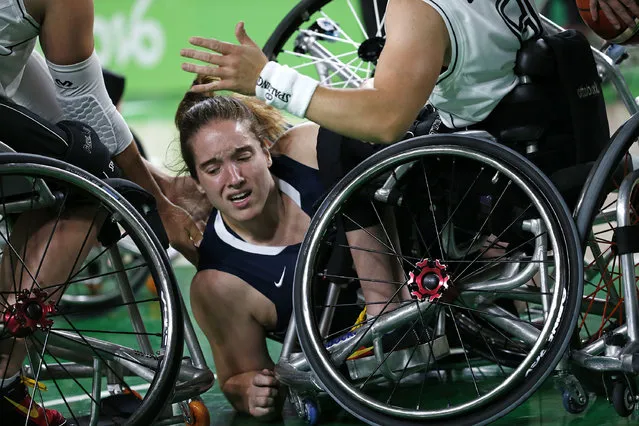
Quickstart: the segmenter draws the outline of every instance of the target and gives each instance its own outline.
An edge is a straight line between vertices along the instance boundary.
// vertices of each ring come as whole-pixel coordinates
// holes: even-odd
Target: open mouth
[[[233,202],[238,202],[243,200],[250,196],[251,192],[250,189],[249,191],[245,191],[240,193],[235,194],[229,197],[229,200]]]

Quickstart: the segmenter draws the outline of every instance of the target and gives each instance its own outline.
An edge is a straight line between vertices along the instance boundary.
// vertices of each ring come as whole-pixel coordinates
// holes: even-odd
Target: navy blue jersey
[[[277,323],[276,330],[271,330],[278,334],[285,332],[292,312],[292,288],[294,271],[300,244],[279,247],[254,245],[245,241],[225,224],[219,212],[214,209],[208,221],[202,242],[199,249],[200,258],[198,270],[214,269],[237,276],[259,291],[275,304],[277,312]],[[277,179],[280,191],[290,197],[307,214],[312,217],[314,205],[324,193],[324,189],[320,182],[318,171],[285,156],[274,156],[270,171]]]

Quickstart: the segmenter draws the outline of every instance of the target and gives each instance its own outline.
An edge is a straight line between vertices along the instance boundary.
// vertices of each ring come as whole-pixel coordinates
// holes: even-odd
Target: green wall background
[[[191,82],[191,76],[181,70],[180,49],[188,46],[188,37],[197,36],[212,37],[227,41],[235,41],[234,28],[237,22],[244,20],[249,34],[261,47],[276,25],[298,1],[294,0],[95,0],[96,17],[95,26],[96,49],[104,66],[127,76],[126,99],[148,99],[180,96]]]
[[[278,23],[299,0],[94,0],[96,12],[95,27],[96,49],[104,66],[125,75],[127,79],[126,101],[154,101],[179,98],[191,82],[192,76],[180,69],[182,59],[179,55],[180,49],[188,46],[189,37],[197,35],[235,42],[234,27],[241,19],[245,22],[248,33],[261,47]],[[639,53],[636,47],[632,49],[631,60],[622,65],[622,69],[633,91],[639,91]],[[560,2],[555,2],[558,7],[550,14],[559,23],[565,17]],[[606,90],[607,99],[615,98],[614,94]],[[335,7],[346,2],[336,2]],[[333,16],[339,16],[339,11]]]

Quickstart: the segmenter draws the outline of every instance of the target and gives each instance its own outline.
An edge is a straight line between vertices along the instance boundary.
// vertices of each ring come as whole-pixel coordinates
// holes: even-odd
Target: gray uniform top
[[[0,93],[12,98],[17,91],[23,76],[26,65],[34,49],[37,37],[40,31],[40,26],[26,11],[23,0],[0,0]]]
[[[540,36],[542,32],[541,21],[532,0],[423,0],[437,11],[445,22],[449,34],[452,53],[450,63],[446,71],[441,74],[429,101],[439,112],[443,123],[450,128],[461,128],[481,121],[489,115],[503,97],[511,91],[518,83],[514,70],[517,53],[523,41]]]

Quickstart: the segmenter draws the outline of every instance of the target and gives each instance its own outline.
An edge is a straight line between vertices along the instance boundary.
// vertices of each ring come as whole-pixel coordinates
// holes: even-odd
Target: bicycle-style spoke
[[[94,275],[86,276],[76,279],[67,281],[63,284],[58,284],[57,286],[67,285],[81,283],[85,281],[92,280],[98,278],[102,278],[115,276],[119,274],[137,270],[141,268],[149,267],[147,263],[137,264],[132,266],[128,266],[121,269],[102,273]]]
[[[407,278],[403,268],[404,266],[402,262],[403,258],[397,253],[400,253],[400,248],[398,244],[393,243],[393,239],[390,235],[388,230],[373,200],[369,200],[370,204],[374,211],[377,219],[381,227],[393,253],[395,253],[395,258],[397,261],[398,265],[401,269],[403,274],[403,280],[406,282]],[[392,212],[390,212],[393,218],[394,220],[394,216]],[[394,230],[396,227],[394,225]]]
[[[81,263],[83,260],[83,254],[84,249],[89,241],[91,234],[95,227],[102,226],[96,223],[100,221],[99,216],[102,214],[104,214],[102,210],[104,207],[101,203],[96,209],[90,224],[89,228],[86,233],[84,237],[81,245],[75,258],[66,280],[65,279],[65,283],[69,281],[73,275],[75,269],[79,262]],[[56,306],[59,306],[60,298],[56,299]],[[47,297],[52,299],[53,295],[52,294]],[[58,288],[56,292],[60,290],[62,288]]]
[[[455,331],[459,339],[464,357],[466,361],[467,367],[469,368],[473,381],[474,386],[478,397],[482,397],[481,396],[473,368],[470,362],[466,348],[464,346],[463,339],[460,332],[456,319],[451,307],[449,307],[450,316],[453,322]]]
[[[39,341],[34,334],[31,338],[46,351],[46,355],[52,358],[58,368],[62,370],[69,380],[71,380],[93,403],[98,404],[98,403],[94,398],[91,392],[87,390],[83,384],[70,372],[64,362],[61,362],[57,356],[49,350]],[[52,377],[51,380],[56,388],[69,412],[77,423],[78,420],[74,410],[70,405],[69,398],[65,397],[64,393],[61,389],[58,383],[58,379]],[[47,369],[49,369],[49,365],[44,357],[42,357],[42,361]],[[32,361],[30,358],[31,365],[33,365]],[[36,381],[36,388],[38,387]]]
[[[344,38],[344,39],[350,42],[354,45],[359,45],[359,43],[357,43],[347,34],[342,30],[341,26],[337,25],[336,24],[336,28],[340,35],[341,34]],[[331,18],[324,12],[323,11],[319,11],[319,12],[322,16],[324,18],[330,21],[331,22],[337,22]]]
[[[367,235],[380,244],[386,249],[393,253],[393,256],[397,256],[402,257],[403,260],[410,264],[409,260],[404,259],[401,253],[397,253],[393,248],[386,244],[382,241],[375,235],[371,233],[368,229],[353,219],[345,213],[341,214],[353,224],[359,228],[359,230],[364,231]]]
[[[357,57],[357,56],[352,59],[346,63],[341,64],[330,74],[323,78],[320,82],[321,85],[325,85],[332,80],[332,78],[341,73],[344,69],[351,68],[351,64],[360,58]]]
[[[353,5],[351,0],[347,0],[348,5],[352,13],[352,14],[360,29],[364,38],[367,38],[368,36],[367,32],[359,16],[359,14],[355,9]]]
[[[313,57],[314,59],[309,62],[304,63],[295,65],[290,68],[299,69],[315,65],[327,63],[338,63],[343,61],[336,61],[336,59],[340,59],[349,56],[353,55],[357,55],[357,50],[356,50],[336,55],[326,58],[317,58]],[[323,35],[324,38],[328,36]],[[313,33],[312,31],[308,33]],[[313,34],[318,34],[317,32]]]
[[[441,255],[443,261],[446,262],[445,252],[444,252],[441,240],[440,233],[440,229],[437,224],[437,220],[435,214],[435,207],[433,203],[433,199],[431,194],[431,190],[426,172],[426,169],[422,161],[421,165],[424,179],[426,187],[428,199],[428,206],[427,206],[433,221],[433,225],[435,229],[436,239]]]
[[[491,210],[484,221],[481,225],[480,228],[476,233],[468,247],[463,257],[467,257],[469,255],[472,248],[477,240],[481,237],[482,233],[488,222],[488,220],[491,216],[500,203],[504,196],[504,195],[510,186],[512,182],[509,181],[504,188],[501,193],[496,203],[493,205]],[[459,275],[463,275],[463,273],[471,266],[467,264],[466,268],[459,273]],[[456,270],[452,272],[456,273]]]

